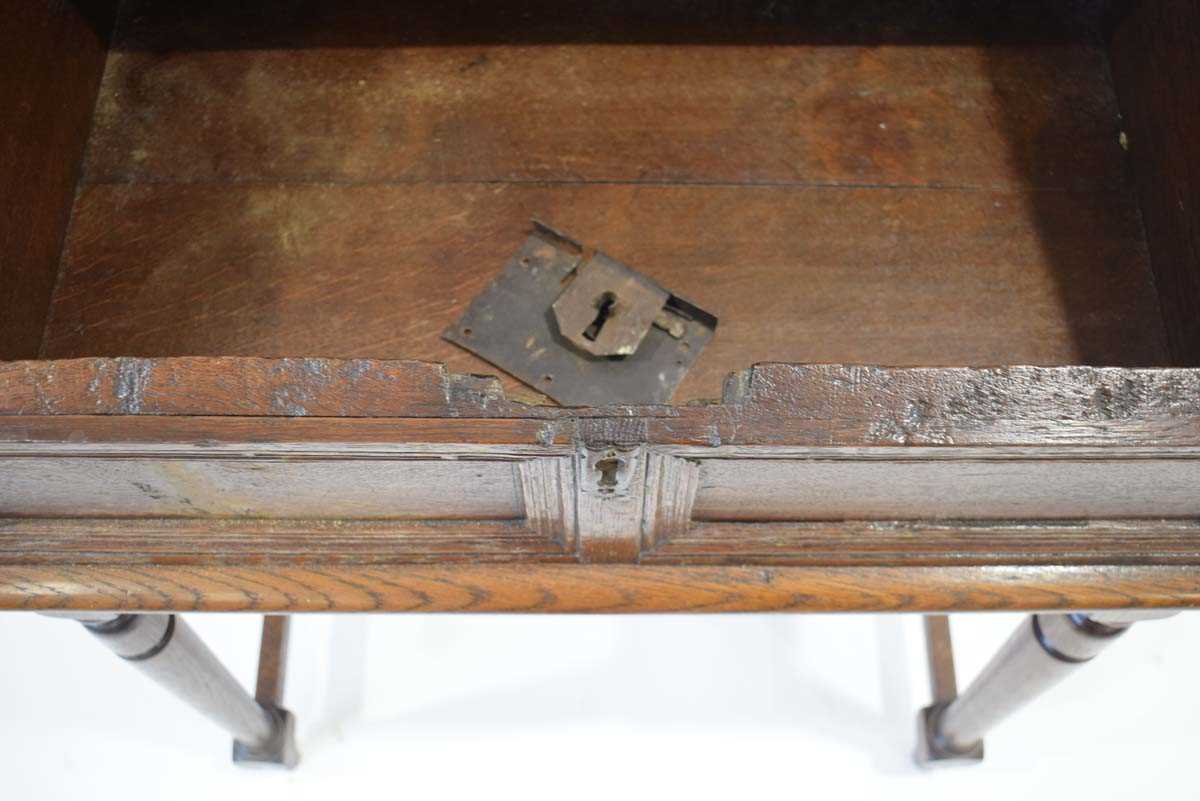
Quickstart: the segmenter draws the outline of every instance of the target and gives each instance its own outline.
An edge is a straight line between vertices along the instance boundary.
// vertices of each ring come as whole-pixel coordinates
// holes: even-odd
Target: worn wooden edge
[[[664,566],[692,565],[870,567],[1105,565],[1170,565],[1195,567],[1200,578],[1200,543],[1196,521],[1189,519],[975,521],[872,520],[723,523],[684,521],[676,529],[626,529],[624,521],[614,519],[609,537],[622,544],[619,554],[596,556],[583,547],[583,562],[612,561]],[[146,565],[219,568],[271,564],[342,566],[392,565],[457,561],[550,563],[578,561],[578,545],[567,537],[574,523],[543,525],[534,520],[361,520],[327,519],[13,517],[0,519],[0,566],[41,565]],[[655,504],[645,504],[642,519],[658,517]],[[584,528],[581,537],[600,536]],[[640,488],[632,506],[640,507]]]
[[[296,563],[353,564],[453,561],[574,560],[574,554],[546,527],[531,525],[531,520],[421,520],[186,518],[13,518],[0,518],[0,565],[41,564],[137,564],[234,566],[284,560]]]
[[[485,417],[542,416],[537,407],[509,401],[495,377],[450,374],[443,365],[416,361],[352,360],[308,358],[208,357],[173,357],[169,358],[94,358],[0,363],[0,415],[177,415],[333,417]]]
[[[610,535],[617,553],[582,551],[524,525],[487,521],[438,521],[441,525],[387,521],[190,519],[144,519],[0,518],[0,567],[37,565],[217,568],[288,564],[357,567],[459,562],[540,563],[609,562],[661,566],[949,567],[992,566],[1170,565],[1193,567],[1200,581],[1200,547],[1192,521],[1073,521],[1074,527],[1059,521],[1002,526],[947,522],[875,521],[760,523],[720,526],[723,538],[705,534],[712,524],[695,524],[692,532],[640,552],[625,539],[637,539],[637,530]]]
[[[1028,611],[1063,609],[1182,608],[1200,606],[1200,576],[1195,568],[1160,566],[869,568],[803,567],[684,567],[601,565],[416,565],[358,568],[320,566],[195,568],[156,566],[79,566],[29,565],[0,567],[0,608],[31,610],[292,612],[507,612],[540,613],[729,612],[863,612]]]
[[[641,552],[641,563],[844,566],[865,565],[909,566],[1056,565],[1193,565],[1200,581],[1200,530],[1193,519],[1124,520],[873,520],[761,522],[750,523],[690,521],[685,530],[662,537],[654,549]]]
[[[760,364],[731,376],[722,400],[681,406],[617,406],[577,408],[526,405],[508,399],[496,378],[451,374],[442,365],[405,361],[196,357],[155,359],[83,359],[0,363],[0,441],[117,441],[271,439],[344,436],[364,442],[373,426],[412,441],[452,441],[549,445],[575,442],[722,445],[913,445],[1096,444],[1200,446],[1200,369],[1012,366],[996,368],[891,368],[867,366]],[[186,421],[155,418],[203,417]]]

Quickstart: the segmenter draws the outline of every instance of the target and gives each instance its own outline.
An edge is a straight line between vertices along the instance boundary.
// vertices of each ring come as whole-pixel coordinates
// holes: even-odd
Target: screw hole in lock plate
[[[608,456],[595,462],[594,467],[600,475],[598,481],[599,492],[607,494],[612,493],[618,484],[618,474],[625,465],[625,460],[613,456]]]

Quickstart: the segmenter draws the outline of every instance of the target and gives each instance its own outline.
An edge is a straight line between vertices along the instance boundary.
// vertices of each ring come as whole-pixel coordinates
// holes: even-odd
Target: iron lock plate
[[[463,316],[443,333],[444,338],[466,349],[566,406],[591,406],[617,403],[649,404],[668,403],[679,383],[716,331],[716,317],[665,290],[649,278],[602,253],[588,250],[572,239],[535,220],[533,231],[497,277],[471,304]]]

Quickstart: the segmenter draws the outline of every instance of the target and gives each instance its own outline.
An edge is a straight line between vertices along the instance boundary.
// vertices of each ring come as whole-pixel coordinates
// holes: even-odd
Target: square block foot
[[[966,751],[958,751],[951,748],[937,732],[938,719],[945,705],[937,704],[922,708],[918,717],[918,738],[915,759],[918,764],[924,767],[936,767],[973,764],[982,761],[984,754],[983,742],[979,741]]]
[[[276,765],[291,769],[298,765],[299,755],[295,742],[295,718],[289,711],[276,707],[266,707],[276,719],[275,735],[266,744],[256,747],[234,740],[232,758],[234,763],[248,765],[253,764]]]

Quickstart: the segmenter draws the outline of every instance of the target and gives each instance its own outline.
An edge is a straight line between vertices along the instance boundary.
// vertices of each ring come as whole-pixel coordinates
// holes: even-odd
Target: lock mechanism
[[[664,309],[670,294],[651,280],[601,253],[596,253],[575,268],[566,287],[552,305],[560,333],[575,346],[594,356],[625,357],[635,353],[650,328],[661,315],[666,322],[671,314]],[[682,334],[685,323],[681,318],[675,328]]]
[[[559,402],[568,405],[667,403],[682,378],[716,331],[716,317],[666,290],[653,280],[601,252],[588,249],[563,234],[535,221],[534,231],[492,284],[474,300],[462,318],[444,333],[445,338],[469,350]]]

